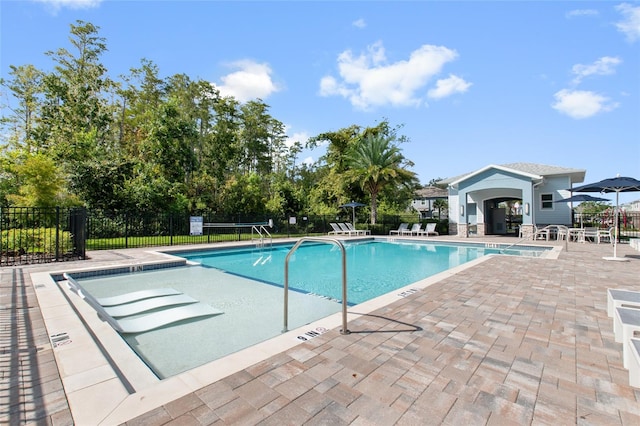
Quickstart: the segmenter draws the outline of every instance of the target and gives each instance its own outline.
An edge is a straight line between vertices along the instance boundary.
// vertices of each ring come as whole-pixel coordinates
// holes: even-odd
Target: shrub
[[[39,253],[56,254],[56,228],[42,228],[15,228],[2,231],[0,251],[3,253]],[[73,242],[71,233],[67,231],[59,231],[58,239],[60,254],[73,250]]]

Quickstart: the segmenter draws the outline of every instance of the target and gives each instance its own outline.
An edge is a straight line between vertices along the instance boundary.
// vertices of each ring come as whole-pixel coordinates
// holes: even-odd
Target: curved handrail
[[[350,332],[347,328],[347,283],[346,260],[346,252],[343,244],[339,240],[331,238],[309,237],[302,237],[290,250],[285,259],[284,297],[284,320],[283,333],[288,331],[288,290],[289,286],[288,281],[288,270],[289,260],[292,254],[306,241],[312,241],[335,244],[339,247],[342,253],[342,328],[340,331],[341,334],[349,334]]]

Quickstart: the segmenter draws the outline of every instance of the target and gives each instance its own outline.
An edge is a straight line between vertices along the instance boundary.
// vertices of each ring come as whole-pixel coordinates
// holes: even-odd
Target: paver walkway
[[[429,424],[571,424],[640,425],[640,390],[628,386],[628,372],[622,367],[622,346],[614,341],[613,324],[606,311],[606,288],[611,287],[640,289],[640,253],[625,245],[619,246],[618,255],[630,258],[629,262],[607,262],[601,256],[610,256],[610,245],[570,244],[570,251],[561,253],[557,260],[497,256],[349,323],[350,335],[331,331],[127,422],[126,425],[193,425],[224,424],[297,425],[301,424],[406,425]],[[40,318],[26,268],[0,269],[2,329],[2,378],[0,424],[71,424],[72,420]]]

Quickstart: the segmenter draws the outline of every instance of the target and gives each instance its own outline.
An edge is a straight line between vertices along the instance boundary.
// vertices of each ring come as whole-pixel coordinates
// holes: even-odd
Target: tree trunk
[[[377,219],[377,192],[372,192],[371,195],[371,224],[375,226]]]

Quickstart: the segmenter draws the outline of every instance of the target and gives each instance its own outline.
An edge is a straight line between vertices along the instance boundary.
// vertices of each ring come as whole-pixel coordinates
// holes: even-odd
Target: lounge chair
[[[347,235],[351,236],[354,235],[358,235],[359,233],[358,231],[354,229],[350,229],[345,223],[337,223],[337,224],[346,236]]]
[[[183,305],[197,303],[197,300],[185,294],[179,294],[177,295],[158,297],[146,299],[135,302],[114,306],[104,307],[104,311],[109,315],[115,318],[134,315],[156,309],[172,306]]]
[[[410,229],[406,229],[402,231],[402,235],[419,235],[422,231],[422,227],[421,223],[416,223],[415,225],[414,223]]]
[[[137,317],[117,320],[111,315],[106,310],[101,304],[76,281],[68,275],[64,274],[65,278],[70,282],[70,289],[95,309],[99,317],[105,321],[113,328],[120,333],[128,334],[148,331],[183,320],[206,316],[212,316],[222,314],[223,312],[203,303],[198,302],[178,307],[156,311]],[[155,298],[148,298],[148,302],[153,302]],[[121,305],[122,310],[127,309],[125,305]],[[158,306],[150,309],[156,309]]]
[[[223,312],[203,303],[200,302],[192,304],[155,312],[139,317],[128,319],[115,320],[111,318],[112,321],[107,320],[112,326],[117,331],[124,334],[144,332],[159,328],[163,326],[188,319],[207,316],[213,316],[223,314]],[[111,322],[115,322],[115,325]]]
[[[345,231],[340,228],[337,223],[330,223],[331,229],[333,230],[328,232],[329,235],[344,235],[345,233]]]
[[[615,308],[622,307],[629,308],[633,308],[640,309],[640,292],[628,290],[608,289],[607,292],[607,311],[609,317],[613,317],[615,313]]]
[[[352,223],[347,223],[349,222],[345,223],[346,227],[351,231],[356,233],[356,235],[368,235],[370,234],[370,230],[360,230],[356,229]]]
[[[133,292],[106,298],[96,298],[96,301],[102,306],[112,306],[124,304],[155,297],[175,295],[183,294],[179,291],[171,288],[160,288],[156,289],[151,289]],[[70,288],[77,293],[77,290],[82,289],[79,283],[72,277],[68,273],[64,273],[63,276],[67,281]]]
[[[400,235],[406,230],[408,229],[408,223],[401,223],[398,228],[397,230],[390,230],[389,235],[394,235],[392,234]]]
[[[422,234],[428,236],[432,235],[437,236],[439,236],[439,233],[435,230],[436,226],[436,223],[435,223],[431,222],[433,223],[427,223],[424,231],[422,231]]]

